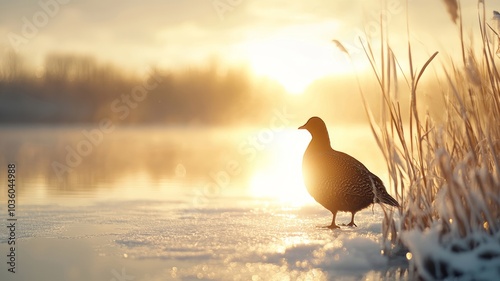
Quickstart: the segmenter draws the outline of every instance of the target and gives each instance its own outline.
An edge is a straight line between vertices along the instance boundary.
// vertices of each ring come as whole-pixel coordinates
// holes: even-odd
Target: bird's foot
[[[339,229],[341,228],[337,225],[330,225],[326,226],[317,226],[317,228],[326,229],[333,229],[331,230],[335,229]]]
[[[353,222],[348,223],[350,224],[341,224],[342,226],[357,227],[357,225]]]

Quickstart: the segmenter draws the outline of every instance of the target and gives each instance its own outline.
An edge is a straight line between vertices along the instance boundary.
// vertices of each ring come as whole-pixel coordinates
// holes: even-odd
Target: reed
[[[365,102],[365,107],[373,134],[386,160],[392,191],[402,206],[398,211],[384,209],[382,253],[391,257],[406,256],[415,275],[424,279],[461,278],[478,279],[499,276],[500,253],[500,77],[496,64],[498,59],[492,41],[490,28],[487,24],[483,0],[478,2],[478,17],[480,24],[481,45],[480,49],[464,40],[459,8],[457,1],[445,1],[452,20],[457,23],[461,44],[462,58],[438,65],[443,71],[442,88],[434,90],[444,101],[442,111],[444,117],[438,118],[418,105],[424,101],[419,91],[419,83],[430,64],[437,64],[434,60],[438,53],[432,54],[427,60],[417,65],[410,40],[406,41],[409,70],[402,69],[388,42],[388,36],[382,27],[380,51],[377,55],[371,42],[361,42],[378,83],[382,101],[382,120],[375,120],[369,105]],[[393,85],[404,75],[410,96],[410,106],[403,106],[397,98],[399,89]],[[466,257],[468,261],[466,267],[461,260]],[[367,94],[362,91],[363,98]]]

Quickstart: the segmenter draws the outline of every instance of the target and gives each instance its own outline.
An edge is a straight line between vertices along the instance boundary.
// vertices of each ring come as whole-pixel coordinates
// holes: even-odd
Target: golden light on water
[[[308,193],[303,183],[302,170],[302,159],[303,153],[309,141],[308,135],[296,130],[288,131],[278,135],[276,140],[272,148],[275,152],[269,165],[262,167],[256,171],[250,181],[250,191],[253,196],[258,197],[267,197],[274,198],[279,201],[296,206],[300,206],[305,204],[314,202],[314,200]]]
[[[315,202],[308,193],[302,183],[302,175],[291,175],[292,171],[288,171],[276,169],[258,173],[252,178],[250,186],[252,195],[259,197],[271,197],[283,202],[289,203],[293,205],[298,206],[313,202]]]

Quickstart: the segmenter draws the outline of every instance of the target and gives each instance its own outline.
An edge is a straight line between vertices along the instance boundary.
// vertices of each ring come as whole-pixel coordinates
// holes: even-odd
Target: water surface
[[[358,228],[344,228],[338,231],[321,230],[314,226],[330,224],[331,215],[312,200],[303,187],[301,172],[301,158],[310,138],[306,132],[293,129],[275,131],[263,128],[192,128],[134,127],[116,128],[111,132],[98,131],[95,127],[2,127],[0,131],[0,176],[5,179],[8,163],[16,163],[17,208],[16,249],[17,274],[9,273],[5,265],[8,248],[6,233],[0,232],[0,252],[3,259],[0,274],[2,280],[255,280],[312,279],[316,280],[405,278],[405,272],[380,255],[380,239],[382,212],[379,206],[362,211],[357,216]],[[355,156],[375,172],[383,173],[384,166],[367,128],[339,128],[331,128],[334,146]],[[0,222],[7,224],[6,200],[0,203]],[[349,214],[339,214],[338,221],[349,222]],[[0,192],[7,195],[7,185],[2,185]]]

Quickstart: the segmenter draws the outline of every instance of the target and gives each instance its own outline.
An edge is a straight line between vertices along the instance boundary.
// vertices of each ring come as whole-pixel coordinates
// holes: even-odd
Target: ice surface
[[[99,201],[92,205],[72,207],[55,205],[45,206],[23,206],[18,218],[19,255],[29,253],[18,261],[20,265],[34,264],[46,259],[53,259],[41,272],[34,271],[37,267],[25,267],[15,276],[8,275],[5,270],[0,271],[1,280],[29,280],[34,277],[38,280],[56,280],[61,277],[67,280],[85,280],[91,278],[102,280],[112,280],[122,269],[136,280],[312,280],[407,279],[406,275],[400,264],[395,267],[380,253],[381,225],[382,212],[379,206],[359,212],[356,217],[359,228],[343,227],[339,230],[320,229],[315,226],[329,224],[332,215],[317,205],[293,207],[270,200],[257,200],[253,198],[224,198],[213,199],[208,206],[197,208],[187,202],[162,200],[138,200],[107,202]],[[338,223],[349,222],[350,214],[340,213],[337,218]],[[3,231],[0,240],[0,248],[3,254],[6,248],[6,237]],[[84,264],[91,264],[86,271]],[[50,245],[50,249],[40,245]]]

